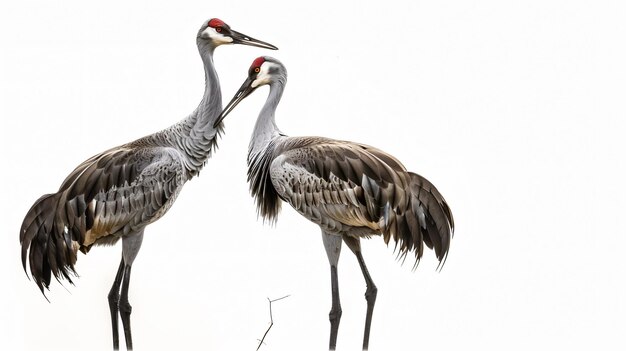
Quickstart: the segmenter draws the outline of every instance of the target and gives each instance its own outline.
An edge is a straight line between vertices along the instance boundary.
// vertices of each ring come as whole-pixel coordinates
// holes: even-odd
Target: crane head
[[[239,44],[259,47],[268,49],[277,50],[278,48],[271,44],[256,39],[231,29],[229,25],[217,18],[212,18],[204,23],[200,29],[197,36],[198,40],[207,41],[211,43],[213,47],[226,44]]]
[[[274,58],[266,56],[261,56],[254,60],[248,71],[248,76],[233,98],[223,110],[214,123],[214,127],[217,127],[228,114],[244,99],[260,86],[273,84],[277,82],[285,83],[287,74],[286,69],[281,62]]]

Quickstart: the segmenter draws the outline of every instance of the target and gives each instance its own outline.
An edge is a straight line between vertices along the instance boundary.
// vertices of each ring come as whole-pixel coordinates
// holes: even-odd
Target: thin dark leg
[[[342,242],[342,236],[330,234],[322,231],[322,236],[324,245],[331,268],[331,281],[332,303],[331,310],[329,314],[329,318],[331,326],[329,345],[329,350],[335,350],[340,319],[342,313],[339,296],[338,277],[337,269],[338,261],[340,255]]]
[[[363,344],[363,350],[368,350],[371,323],[374,306],[377,294],[377,288],[374,283],[368,271],[360,251],[355,252],[364,277],[366,282],[367,288],[365,293],[365,297],[367,302],[367,310],[365,326]]]
[[[339,296],[338,279],[337,266],[331,266],[331,283],[332,301],[332,305],[331,310],[329,314],[329,318],[331,325],[330,337],[329,346],[329,350],[336,350],[336,345],[339,325],[342,313]]]
[[[113,339],[113,350],[119,350],[118,320],[119,304],[120,294],[119,296],[121,282],[122,280],[124,269],[124,260],[122,259],[119,267],[112,287],[108,295],[108,299],[110,308],[111,316]]]
[[[128,299],[129,281],[130,281],[131,267],[137,254],[138,254],[143,238],[143,229],[139,232],[133,233],[122,238],[122,254],[124,265],[123,272],[124,270],[119,303],[119,310],[124,330],[127,350],[133,350],[130,321],[130,316],[132,309]]]
[[[131,269],[131,265],[126,265],[124,269],[124,273],[119,304],[119,309],[124,331],[127,350],[133,350],[132,341],[130,321],[130,316],[132,308],[128,300],[128,292],[130,277]]]
[[[366,283],[367,288],[366,289],[365,296],[367,303],[367,309],[363,343],[363,350],[368,350],[370,331],[374,306],[377,294],[377,289],[368,271],[361,253],[360,240],[354,237],[344,236],[343,239],[351,250],[356,256]]]

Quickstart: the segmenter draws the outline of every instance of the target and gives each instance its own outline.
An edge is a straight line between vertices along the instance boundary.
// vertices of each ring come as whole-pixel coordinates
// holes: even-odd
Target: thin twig
[[[272,302],[275,302],[286,298],[290,296],[291,295],[287,295],[273,300],[270,300],[268,297],[267,299],[269,302],[270,320],[270,324],[263,336],[261,340],[260,338],[259,344],[256,350],[258,351],[262,345],[265,339],[265,338],[272,327],[273,325],[272,305]]]

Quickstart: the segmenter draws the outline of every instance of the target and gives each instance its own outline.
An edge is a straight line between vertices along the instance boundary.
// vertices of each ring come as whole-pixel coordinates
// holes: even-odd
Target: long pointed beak
[[[231,29],[231,36],[233,40],[232,44],[239,44],[252,46],[275,50],[279,50],[276,46],[251,37]]]
[[[242,85],[235,95],[223,110],[220,114],[217,119],[214,123],[213,127],[216,128],[231,111],[244,99],[248,96],[256,89],[251,86],[253,81],[249,76]]]

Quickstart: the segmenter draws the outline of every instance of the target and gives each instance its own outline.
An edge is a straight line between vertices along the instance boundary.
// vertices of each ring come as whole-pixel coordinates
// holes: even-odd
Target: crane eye
[[[216,27],[215,29],[217,33],[218,31],[218,33],[222,31],[222,28],[221,27]]]
[[[254,70],[255,73],[259,73],[260,71],[260,67],[256,67]]]

